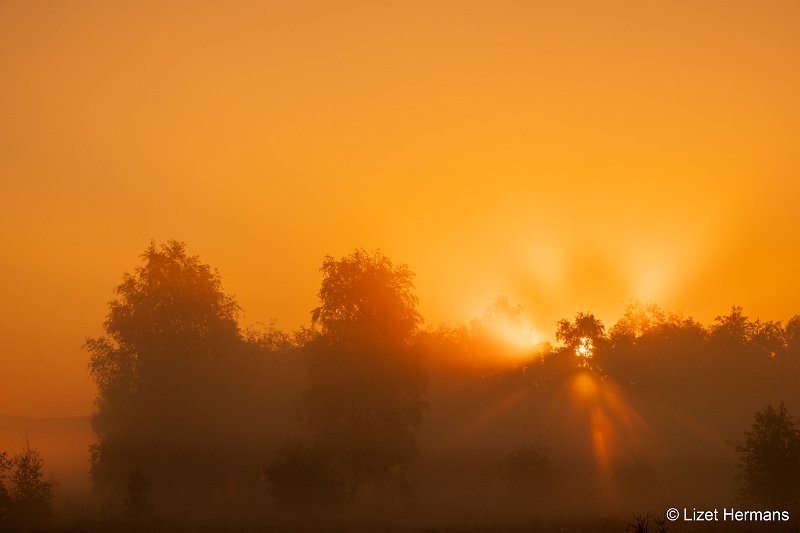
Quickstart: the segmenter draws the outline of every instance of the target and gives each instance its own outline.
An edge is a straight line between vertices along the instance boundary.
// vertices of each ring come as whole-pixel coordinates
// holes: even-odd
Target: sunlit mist
[[[800,1],[419,1],[0,0],[0,531],[334,530],[339,531],[662,531],[668,507],[745,505],[800,516],[800,219],[800,59]]]
[[[610,379],[601,379],[590,370],[585,369],[585,360],[581,359],[581,370],[572,377],[570,388],[575,399],[576,419],[588,425],[587,432],[597,478],[602,493],[611,498],[617,481],[612,467],[629,457],[634,456],[649,443],[650,433],[647,425]]]

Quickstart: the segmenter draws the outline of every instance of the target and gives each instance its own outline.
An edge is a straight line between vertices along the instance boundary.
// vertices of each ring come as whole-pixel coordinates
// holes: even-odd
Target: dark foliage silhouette
[[[655,527],[654,532],[657,533],[667,533],[667,519],[663,516],[657,516],[651,517],[649,513],[642,515],[634,515],[634,522],[626,524],[626,533],[649,533],[651,520]]]
[[[769,405],[755,414],[753,425],[744,435],[744,440],[734,444],[738,457],[740,491],[745,498],[769,504],[796,505],[800,502],[800,424],[791,415],[782,402],[778,407]]]
[[[596,344],[601,343],[605,337],[605,328],[600,320],[596,319],[592,313],[578,313],[573,323],[564,318],[557,323],[556,340],[562,342],[569,348],[574,349],[579,346],[583,338],[591,339]]]
[[[233,298],[223,292],[219,275],[195,256],[188,255],[183,244],[175,241],[159,246],[152,243],[142,256],[143,262],[132,274],[124,274],[123,283],[116,288],[116,298],[109,303],[109,314],[104,324],[105,336],[85,342],[91,355],[90,370],[98,389],[97,410],[92,423],[99,440],[91,451],[91,474],[97,489],[109,489],[125,500],[130,472],[138,472],[152,484],[153,491],[170,492],[177,488],[199,492],[213,490],[234,483],[255,482],[252,470],[261,454],[258,407],[264,383],[264,347],[269,336],[249,342],[241,337],[237,323],[238,307]]]
[[[304,395],[304,414],[312,434],[313,445],[331,455],[346,484],[348,495],[352,498],[363,483],[405,483],[404,469],[416,454],[416,432],[420,426],[425,405],[425,379],[422,363],[413,343],[421,318],[416,309],[417,299],[413,292],[412,272],[404,265],[396,266],[380,252],[368,253],[361,249],[341,259],[326,257],[321,268],[323,279],[319,294],[320,305],[311,314],[318,335],[305,346],[309,361],[309,385]]]
[[[0,452],[0,526],[7,526],[11,520],[12,504],[11,493],[9,489],[13,463],[6,451]]]
[[[515,492],[527,497],[532,496],[541,499],[548,496],[552,496],[557,483],[558,475],[558,470],[553,463],[547,446],[540,439],[530,443],[522,443],[509,452],[503,461],[501,467],[503,480],[508,488]]]
[[[798,349],[800,349],[800,315],[794,315],[788,322],[785,331],[785,337],[789,351],[794,352]]]
[[[42,528],[52,521],[53,483],[45,478],[44,467],[44,462],[40,453],[36,448],[32,448],[26,438],[24,451],[9,459],[7,452],[0,453],[0,526],[15,529],[33,529]]]
[[[308,510],[309,506],[324,506],[338,503],[344,495],[345,488],[343,480],[331,456],[322,450],[312,448],[301,441],[292,441],[281,448],[276,459],[263,470],[268,489],[273,498],[285,508]]]
[[[588,368],[600,374],[603,372],[601,365],[607,345],[607,339],[604,324],[591,313],[577,313],[574,322],[564,319],[560,320],[557,324],[556,339],[564,344],[566,351],[576,357],[582,367]]]
[[[617,322],[609,328],[588,311],[556,323],[556,344],[533,345],[525,336],[528,313],[500,297],[481,316],[463,325],[441,325],[421,331],[412,271],[379,253],[360,250],[341,258],[326,257],[321,267],[322,281],[310,325],[288,334],[271,324],[240,331],[238,304],[223,290],[219,275],[175,241],[146,249],[140,267],[124,277],[110,306],[102,337],[86,341],[98,394],[93,426],[99,442],[91,450],[92,480],[110,506],[109,523],[141,528],[190,519],[196,524],[273,519],[316,528],[318,517],[387,520],[390,505],[424,508],[430,517],[449,507],[471,515],[524,520],[543,514],[563,512],[566,502],[588,510],[603,510],[610,501],[646,511],[667,491],[682,491],[701,501],[706,481],[719,482],[714,494],[729,494],[738,451],[743,492],[751,499],[797,501],[797,425],[784,407],[761,411],[744,441],[733,450],[724,444],[737,436],[753,409],[782,396],[793,409],[800,372],[800,315],[783,323],[750,318],[737,306],[708,325],[650,304],[631,303]],[[0,520],[11,520],[14,508],[14,461],[5,456],[0,461]],[[422,498],[383,498],[387,489],[408,495],[413,484]],[[506,502],[482,515],[473,502]],[[534,436],[547,434],[552,450]]]

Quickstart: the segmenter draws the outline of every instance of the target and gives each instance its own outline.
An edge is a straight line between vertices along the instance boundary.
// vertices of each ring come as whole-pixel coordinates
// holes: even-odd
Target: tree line
[[[741,492],[745,498],[784,499],[795,505],[800,497],[800,425],[778,401],[793,394],[800,371],[800,314],[786,322],[749,320],[737,306],[707,327],[690,317],[668,313],[657,306],[632,303],[610,329],[589,312],[556,323],[556,345],[516,346],[503,341],[496,325],[521,329],[522,309],[501,298],[468,325],[423,328],[411,270],[380,253],[358,249],[343,258],[325,257],[321,267],[322,280],[309,325],[290,333],[279,330],[272,324],[244,330],[240,325],[241,307],[224,291],[219,273],[188,252],[182,242],[172,241],[162,244],[152,243],[141,256],[142,263],[124,276],[109,304],[102,336],[86,340],[91,374],[98,391],[92,425],[98,441],[90,450],[90,473],[96,491],[109,501],[113,512],[137,523],[149,519],[163,501],[175,507],[182,498],[196,509],[198,499],[269,495],[281,509],[350,506],[366,488],[405,499],[414,492],[414,480],[409,469],[418,453],[418,435],[430,406],[430,384],[450,379],[494,377],[504,387],[521,387],[544,396],[580,371],[615,383],[632,394],[659,396],[678,405],[713,413],[702,390],[712,390],[725,402],[732,394],[746,396],[749,384],[769,383],[776,393],[775,404],[759,412],[744,441],[734,443],[738,454]],[[510,447],[499,473],[511,490],[543,494],[554,487],[559,473],[543,441]],[[3,454],[0,511],[6,513],[11,501],[21,510],[21,489],[6,490],[7,471],[41,467],[40,458],[6,460]],[[498,364],[514,356],[514,366]]]

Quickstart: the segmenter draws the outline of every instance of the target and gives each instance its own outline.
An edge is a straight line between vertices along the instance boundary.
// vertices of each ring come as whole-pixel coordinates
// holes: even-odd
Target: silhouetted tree
[[[754,331],[753,323],[749,321],[747,316],[743,315],[743,310],[741,306],[732,306],[730,314],[715,317],[715,323],[711,327],[711,340],[717,344],[723,349],[730,350],[736,350],[746,345],[753,335]]]
[[[595,318],[593,314],[580,312],[576,315],[574,323],[564,318],[557,323],[556,339],[572,349],[576,348],[580,346],[582,338],[588,338],[597,343],[605,339],[605,329],[601,321]]]
[[[705,327],[690,317],[666,313],[656,305],[643,305],[638,302],[633,302],[627,307],[619,321],[610,329],[608,347],[603,363],[603,369],[620,382],[629,385],[654,385],[674,383],[676,380],[685,384],[687,377],[685,370],[688,364],[696,370],[707,350]]]
[[[785,357],[786,347],[783,335],[784,331],[779,321],[766,321],[756,320],[753,324],[750,340],[757,355],[765,359],[775,359],[779,360]]]
[[[435,328],[429,327],[419,333],[416,339],[416,347],[422,355],[430,371],[442,372],[449,375],[456,371],[472,370],[476,365],[471,353],[472,341],[471,333],[465,326],[451,327],[444,325],[439,325]]]
[[[92,447],[91,470],[96,488],[111,487],[124,499],[129,473],[145,467],[154,484],[163,487],[179,485],[196,490],[211,489],[234,481],[251,443],[248,427],[256,427],[257,413],[251,400],[262,376],[256,349],[246,349],[236,322],[239,308],[233,298],[223,292],[219,274],[194,256],[188,255],[182,242],[171,241],[160,246],[152,243],[142,256],[143,262],[132,274],[126,273],[115,291],[104,326],[105,336],[87,340],[86,347],[91,354],[90,370],[98,389],[97,408],[92,423],[100,441]]]
[[[663,325],[668,320],[661,308],[654,304],[643,305],[639,302],[632,302],[626,308],[622,316],[609,332],[609,337],[612,344],[615,348],[619,347],[624,344],[631,345],[637,340],[650,333]]]
[[[11,518],[12,502],[10,489],[9,489],[13,463],[12,459],[8,457],[7,452],[0,452],[0,527],[6,527],[9,525]]]
[[[31,528],[44,526],[52,517],[52,482],[45,479],[43,469],[43,460],[38,450],[31,447],[26,438],[26,446],[24,451],[13,458],[13,473],[11,477],[11,504],[13,520],[16,524]]]
[[[576,316],[574,323],[564,318],[557,323],[556,339],[564,344],[567,351],[576,356],[580,366],[591,368],[595,370],[599,370],[598,364],[595,360],[595,356],[601,354],[607,343],[607,339],[605,335],[605,329],[601,321],[592,314],[579,312]]]
[[[396,266],[380,252],[369,253],[360,249],[341,259],[326,257],[321,268],[323,279],[319,294],[320,305],[312,312],[312,321],[319,334],[306,347],[310,362],[309,386],[304,395],[304,414],[313,434],[314,447],[331,454],[346,483],[349,495],[353,497],[364,482],[380,483],[403,480],[403,469],[416,454],[416,431],[420,426],[424,409],[426,380],[419,355],[413,348],[413,341],[421,318],[416,309],[417,299],[413,292],[413,273],[404,265]]]
[[[514,306],[509,302],[508,298],[503,296],[496,299],[491,306],[487,307],[481,317],[471,321],[473,335],[478,336],[492,336],[498,327],[503,327],[507,326],[514,329],[520,329],[522,326],[522,307],[518,305]]]
[[[733,443],[738,456],[738,478],[742,495],[747,498],[762,502],[776,504],[797,504],[800,496],[800,425],[790,414],[782,402],[777,408],[769,405],[755,414],[754,422],[750,430],[746,431],[744,442]]]
[[[800,359],[800,315],[794,315],[788,322],[784,331],[784,337],[788,354],[795,359]]]
[[[508,488],[523,495],[541,497],[551,494],[556,485],[558,475],[558,471],[551,460],[547,448],[540,439],[534,442],[521,444],[509,452],[502,462],[501,467],[502,478]]]
[[[300,441],[293,441],[282,447],[278,452],[278,457],[263,469],[268,491],[281,506],[288,508],[300,508],[307,510],[309,504],[316,505],[325,505],[334,503],[341,499],[345,491],[344,482],[331,456],[323,450],[315,449]]]

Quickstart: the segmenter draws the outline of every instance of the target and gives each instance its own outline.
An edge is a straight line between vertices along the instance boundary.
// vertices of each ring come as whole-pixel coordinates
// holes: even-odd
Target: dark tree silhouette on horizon
[[[426,404],[425,399],[426,380],[419,354],[414,349],[413,341],[422,319],[416,309],[417,299],[413,292],[413,273],[404,265],[395,265],[379,251],[370,253],[360,248],[342,259],[326,256],[321,268],[323,278],[319,294],[320,305],[312,312],[313,324],[318,334],[306,347],[309,358],[309,385],[303,396],[303,413],[311,431],[314,446],[327,451],[342,474],[351,499],[363,483],[403,485],[405,481],[405,468],[416,454],[416,436]]]
[[[787,351],[789,356],[800,358],[800,315],[794,315],[788,322],[785,328],[784,335]]]
[[[152,242],[142,256],[143,264],[124,276],[111,302],[102,337],[86,340],[86,347],[91,354],[90,371],[98,389],[97,406],[92,423],[99,440],[91,449],[91,473],[96,489],[112,489],[123,499],[131,472],[138,472],[160,490],[180,486],[203,491],[234,481],[242,470],[251,441],[248,430],[256,425],[252,394],[258,385],[258,363],[243,341],[237,323],[239,308],[234,299],[223,291],[219,274],[194,256],[187,254],[184,243],[172,241],[158,246]]]
[[[562,356],[574,356],[581,367],[588,368],[594,372],[602,374],[601,364],[608,341],[603,323],[591,313],[578,312],[575,317],[574,322],[564,319],[557,322],[556,339],[564,344]]]
[[[497,459],[514,442],[527,442],[539,428],[556,437],[553,456],[560,466],[568,453],[578,466],[593,460],[586,439],[590,426],[569,427],[574,415],[557,407],[581,404],[570,380],[590,370],[598,387],[597,397],[613,406],[608,419],[626,424],[610,453],[611,474],[624,494],[631,494],[647,483],[645,468],[619,460],[637,452],[636,441],[651,434],[676,454],[694,452],[695,428],[710,428],[699,436],[735,435],[742,426],[742,414],[778,395],[794,407],[800,328],[800,318],[794,316],[783,329],[780,322],[749,320],[737,306],[708,328],[690,317],[667,313],[653,305],[632,304],[610,329],[588,311],[558,322],[556,334],[561,346],[526,346],[511,354],[502,332],[523,326],[521,308],[501,297],[475,322],[421,332],[412,272],[382,254],[358,249],[342,258],[324,258],[318,304],[311,313],[312,324],[290,335],[270,327],[243,334],[238,326],[239,306],[224,290],[218,273],[189,253],[181,242],[148,246],[137,269],[124,277],[109,308],[103,336],[86,341],[98,394],[93,426],[99,440],[92,450],[92,478],[97,489],[110,489],[132,522],[170,520],[161,510],[182,508],[174,517],[230,506],[248,500],[256,517],[264,503],[264,481],[278,508],[333,510],[343,505],[349,514],[376,501],[364,494],[366,488],[407,490],[427,401],[429,369],[436,421],[424,435],[426,444],[448,443],[445,468],[462,468],[475,483],[488,463],[497,482]],[[514,494],[539,493],[551,484],[549,457],[537,446],[522,446],[506,455],[506,479]],[[431,491],[443,486],[432,460],[413,472]],[[594,355],[584,367],[575,352],[590,341]],[[566,466],[563,478],[575,482],[576,467]],[[653,462],[645,447],[641,465]],[[0,515],[6,498],[0,489]]]
[[[573,323],[566,319],[560,320],[557,324],[556,339],[565,344],[565,346],[573,350],[580,345],[582,338],[590,338],[595,344],[599,344],[605,340],[605,328],[601,321],[592,314],[588,313],[578,312]]]
[[[53,482],[45,478],[43,458],[37,448],[32,448],[26,436],[24,450],[10,458],[5,451],[0,453],[0,530],[37,529],[47,527],[53,516],[52,504],[53,500]]]
[[[43,468],[44,462],[40,452],[29,444],[26,438],[25,450],[14,457],[14,465],[15,469],[12,479],[14,487],[12,493],[12,500],[14,508],[14,513],[17,521],[28,526],[40,526],[48,523],[52,519],[53,483],[46,479]]]
[[[755,414],[752,426],[744,435],[744,440],[733,444],[738,456],[738,479],[742,496],[748,499],[767,504],[796,505],[800,504],[800,425],[788,411],[782,402],[777,408],[770,404]]]

